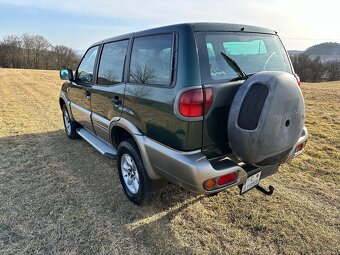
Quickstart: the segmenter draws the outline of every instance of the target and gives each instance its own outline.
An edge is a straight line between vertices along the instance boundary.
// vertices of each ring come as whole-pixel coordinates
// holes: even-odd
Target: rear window
[[[201,32],[196,34],[197,42],[199,47],[201,68],[202,74],[206,82],[210,82],[225,81],[233,79],[237,77],[237,73],[229,66],[222,56],[221,52],[223,52],[237,63],[246,74],[250,74],[262,71],[283,71],[291,73],[292,72],[288,58],[280,40],[276,35],[248,33],[241,33],[221,32],[217,33]]]
[[[159,35],[136,38],[134,41],[132,51],[130,69],[130,82],[141,84],[149,84],[166,85],[170,85],[171,81],[172,67],[171,69],[172,61],[173,34],[166,34],[164,35]]]

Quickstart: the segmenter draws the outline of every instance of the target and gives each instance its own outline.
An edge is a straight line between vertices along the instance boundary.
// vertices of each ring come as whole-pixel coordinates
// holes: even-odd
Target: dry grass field
[[[264,180],[263,185],[272,184],[276,189],[273,196],[266,196],[254,190],[240,197],[236,187],[212,197],[198,195],[185,191],[174,185],[170,185],[154,205],[142,208],[136,207],[126,199],[120,185],[115,163],[102,156],[83,140],[70,141],[64,133],[58,99],[61,82],[56,71],[45,71],[0,69],[0,254],[230,254],[340,254],[340,82],[316,84],[302,84],[306,102],[307,116],[306,124],[310,132],[310,138],[305,153],[288,165],[282,166],[279,173]]]

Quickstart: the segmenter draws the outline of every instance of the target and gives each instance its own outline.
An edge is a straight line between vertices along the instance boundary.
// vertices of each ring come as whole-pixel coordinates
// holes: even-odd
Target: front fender
[[[70,117],[72,121],[76,121],[75,120],[72,113],[71,108],[70,106],[71,102],[67,97],[67,95],[65,91],[61,90],[59,98],[59,100],[65,101],[64,102],[66,106]],[[60,107],[62,107],[62,105],[60,102]]]

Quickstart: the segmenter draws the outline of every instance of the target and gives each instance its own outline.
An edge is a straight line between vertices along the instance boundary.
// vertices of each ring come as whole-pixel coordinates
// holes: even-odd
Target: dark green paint
[[[200,75],[194,35],[190,25],[180,25],[182,26],[167,27],[162,29],[152,30],[150,34],[159,33],[174,33],[176,38],[177,45],[175,54],[176,66],[174,80],[171,86],[152,86],[127,83],[125,92],[124,107],[122,117],[127,119],[137,126],[140,131],[147,136],[155,140],[173,148],[179,150],[187,151],[199,149],[202,145],[202,121],[192,122],[188,122],[180,120],[174,115],[174,105],[175,97],[181,89],[192,86],[200,86]],[[135,36],[143,36],[150,33],[139,33]]]
[[[120,116],[130,121],[146,136],[172,148],[183,151],[189,151],[201,149],[208,158],[230,153],[230,148],[228,147],[227,126],[228,112],[234,96],[241,82],[208,85],[202,84],[199,59],[195,36],[195,32],[210,31],[236,31],[255,32],[275,34],[275,31],[256,27],[231,24],[196,23],[194,24],[182,24],[152,29],[131,34],[122,35],[104,40],[92,45],[101,45],[105,43],[122,40],[129,40],[128,52],[126,58],[124,72],[124,81],[118,85],[98,86],[94,80],[94,85],[86,88],[92,92],[91,103],[85,99],[83,94],[86,89],[77,88],[74,83],[66,82],[62,88],[66,93],[67,87],[71,87],[68,97],[71,101],[83,103],[86,108],[109,121]],[[173,80],[170,86],[145,85],[129,83],[128,78],[129,64],[133,38],[138,37],[165,33],[174,35],[176,39],[175,56],[176,61]],[[184,121],[177,118],[174,113],[174,101],[180,90],[193,86],[208,86],[213,88],[214,104],[219,97],[220,105],[215,105],[208,115],[204,117],[204,121]],[[121,108],[114,105],[113,101],[116,95],[122,100]],[[98,65],[97,59],[94,74],[96,76]]]

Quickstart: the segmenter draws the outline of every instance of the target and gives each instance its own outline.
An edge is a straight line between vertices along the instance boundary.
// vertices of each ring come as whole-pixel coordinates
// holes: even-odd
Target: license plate
[[[242,185],[240,194],[242,194],[254,187],[258,185],[260,181],[261,173],[261,171],[249,177],[248,178],[246,182]]]

